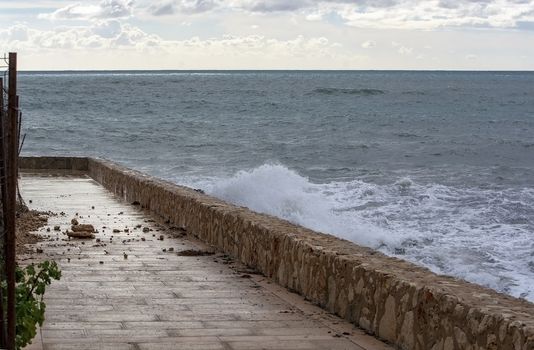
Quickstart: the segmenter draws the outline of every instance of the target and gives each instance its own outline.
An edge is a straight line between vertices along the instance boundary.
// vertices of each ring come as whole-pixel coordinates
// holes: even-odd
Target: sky
[[[534,70],[534,0],[440,0],[424,1],[402,0],[140,0],[0,0],[0,52],[16,51],[19,55],[19,68],[23,70],[158,69],[377,69],[464,70]]]

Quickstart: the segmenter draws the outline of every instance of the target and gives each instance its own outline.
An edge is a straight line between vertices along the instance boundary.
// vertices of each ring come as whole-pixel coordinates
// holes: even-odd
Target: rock
[[[114,233],[118,233],[122,232],[118,229],[113,229],[112,233],[113,232]]]
[[[84,239],[93,238],[95,237],[93,233],[89,231],[80,231],[76,232],[72,231],[67,231],[67,236],[70,238],[75,238]]]
[[[55,225],[54,227],[54,231],[60,231],[61,229],[59,225]]]
[[[123,253],[124,259],[127,259],[128,257],[128,256],[124,251]]]
[[[79,224],[77,219],[75,218],[74,217],[71,221],[71,224],[74,225],[78,225]]]
[[[143,233],[144,231],[145,233],[150,231],[149,227],[144,227],[143,229]]]
[[[46,231],[48,232],[52,231],[50,229],[50,227],[47,227]]]
[[[141,237],[141,241],[145,241],[147,240],[143,237]]]
[[[84,232],[86,231],[94,234],[95,230],[93,226],[94,225],[86,224],[78,224],[74,225],[74,223],[71,227],[71,230],[74,232]]]
[[[173,252],[174,250],[173,246],[172,248],[171,246],[168,250],[169,252]]]

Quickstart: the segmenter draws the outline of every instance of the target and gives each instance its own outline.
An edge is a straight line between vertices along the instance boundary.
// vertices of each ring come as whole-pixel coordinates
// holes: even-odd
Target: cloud
[[[374,48],[376,46],[376,42],[372,41],[373,40],[370,40],[363,42],[361,45],[362,48],[367,49]]]
[[[217,57],[225,57],[223,61],[238,65],[236,59],[242,59],[242,62],[263,62],[267,67],[270,59],[278,59],[283,62],[292,60],[306,62],[320,59],[330,63],[333,56],[346,55],[350,60],[355,58],[349,54],[343,53],[344,49],[339,43],[331,41],[324,37],[306,37],[298,35],[292,39],[282,40],[259,35],[247,35],[243,36],[227,35],[205,39],[194,37],[184,40],[165,40],[156,35],[147,33],[135,26],[112,19],[104,21],[95,21],[86,26],[62,26],[49,30],[41,30],[33,29],[23,25],[17,25],[0,31],[0,46],[26,54],[44,54],[50,52],[56,54],[62,50],[67,54],[89,52],[93,55],[129,52],[148,53],[157,53],[161,55],[175,55],[179,57],[188,56],[193,64],[201,57],[207,62],[218,63]]]
[[[214,9],[218,6],[218,2],[215,0],[177,0],[173,1],[169,1],[151,5],[149,6],[148,11],[151,15],[157,16],[172,15],[177,13],[192,14],[202,13],[207,12]]]
[[[398,53],[402,55],[411,55],[413,52],[413,48],[408,47],[403,45],[400,43],[394,41],[394,42],[391,43],[392,47],[396,48]]]
[[[132,16],[133,0],[103,0],[97,5],[90,5],[77,3],[68,5],[58,9],[51,13],[38,14],[38,18],[52,20],[82,20],[99,19],[122,18]]]
[[[430,1],[404,0],[388,4],[384,3],[382,7],[372,7],[364,6],[358,3],[350,4],[343,4],[334,2],[317,7],[315,11],[325,14],[335,12],[350,26],[366,28],[422,29],[433,29],[443,27],[488,27],[507,28],[516,27],[518,22],[532,19],[534,15],[534,1],[500,0],[474,1],[470,0],[442,0],[438,2]]]
[[[197,13],[211,11],[246,11],[254,13],[288,12],[301,14],[310,20],[319,20],[333,14],[338,15],[347,25],[365,28],[388,28],[431,29],[443,27],[493,27],[504,28],[515,27],[521,22],[534,21],[534,1],[526,0],[449,0],[429,1],[407,0],[256,0],[175,0],[153,8],[152,14],[189,13]]]
[[[128,24],[122,24],[118,21],[113,19],[105,21],[97,21],[88,26],[62,26],[49,30],[39,30],[30,28],[24,25],[16,25],[0,32],[0,46],[9,48],[11,50],[30,52],[39,52],[50,49],[52,50],[63,49],[76,50],[99,49],[107,49],[120,48],[142,50],[157,47],[164,42],[157,36],[152,34],[148,34],[136,27]],[[23,38],[26,40],[19,40]]]

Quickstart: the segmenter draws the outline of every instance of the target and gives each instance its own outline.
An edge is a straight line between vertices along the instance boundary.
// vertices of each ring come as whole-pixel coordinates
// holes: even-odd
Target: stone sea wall
[[[108,161],[89,158],[69,158],[38,157],[21,159],[21,168],[40,169],[47,168],[85,170],[93,178],[118,196],[129,202],[137,201],[147,209],[177,225],[185,226],[189,232],[206,242],[231,255],[282,285],[329,311],[346,319],[400,349],[441,350],[464,349],[497,349],[534,350],[534,304],[498,293],[492,290],[450,277],[439,276],[426,269],[329,235],[316,232],[274,217],[254,212],[197,192],[192,189],[176,185],[121,166]]]

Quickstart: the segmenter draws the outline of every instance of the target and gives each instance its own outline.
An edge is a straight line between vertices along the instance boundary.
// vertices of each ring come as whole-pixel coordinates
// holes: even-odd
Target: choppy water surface
[[[25,154],[91,155],[105,157],[178,183],[199,187],[216,196],[261,212],[273,214],[314,229],[333,234],[428,267],[437,272],[461,277],[512,295],[534,301],[534,73],[508,72],[131,72],[38,73],[21,73],[19,85],[24,113]]]

